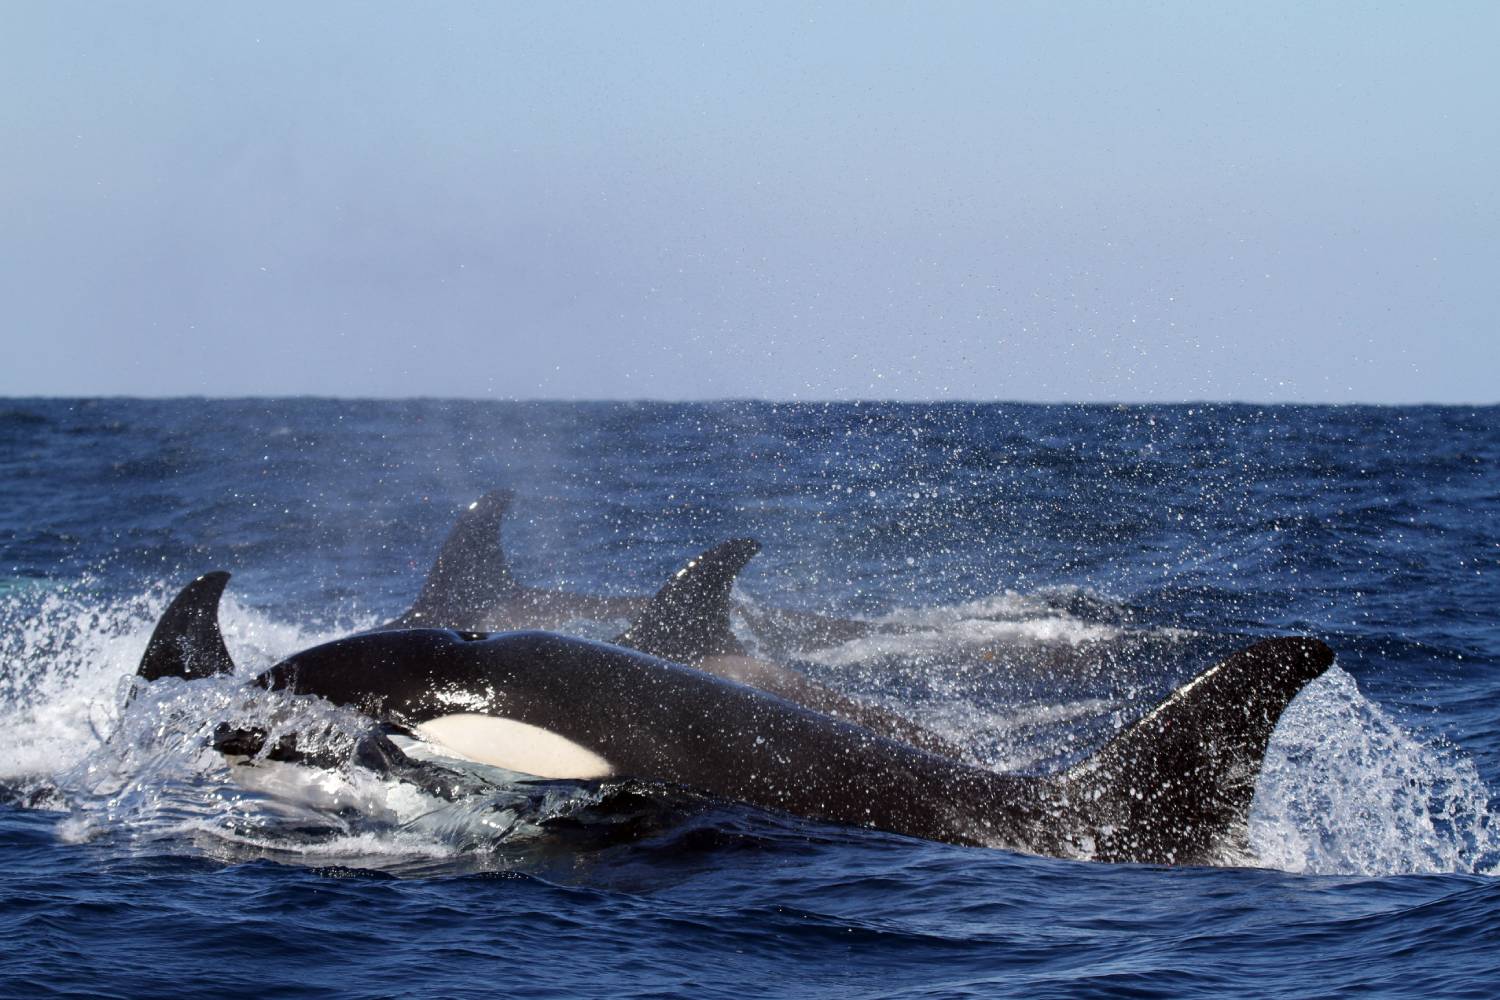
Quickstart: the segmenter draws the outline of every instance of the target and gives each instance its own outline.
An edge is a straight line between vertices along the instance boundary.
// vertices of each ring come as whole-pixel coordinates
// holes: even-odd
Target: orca
[[[877,733],[947,757],[962,758],[963,749],[895,711],[853,697],[818,682],[799,671],[749,654],[731,629],[731,591],[736,576],[762,548],[753,538],[734,538],[701,553],[675,572],[626,631],[613,639],[612,643],[682,664],[765,691],[812,710],[865,727]]]
[[[437,626],[476,631],[524,628],[555,628],[581,620],[608,621],[633,618],[646,607],[647,598],[593,595],[523,586],[513,576],[499,539],[500,526],[514,499],[513,490],[495,490],[485,494],[465,507],[444,542],[413,606],[378,629],[383,630]]]
[[[959,757],[963,752],[949,741],[894,712],[851,697],[767,660],[750,657],[731,630],[732,586],[737,575],[762,546],[753,538],[733,538],[691,559],[651,598],[606,598],[521,587],[511,573],[498,539],[501,523],[515,496],[510,490],[495,490],[480,497],[462,512],[441,549],[413,607],[376,630],[385,631],[416,627],[448,628],[463,632],[486,632],[518,628],[551,628],[580,619],[633,618],[631,625],[614,643],[703,669],[937,753]]]
[[[877,829],[939,841],[1112,862],[1211,864],[1243,839],[1247,813],[1266,746],[1286,704],[1333,663],[1333,650],[1316,639],[1288,637],[1259,641],[1199,674],[1081,763],[1057,775],[1002,774],[963,764],[712,674],[623,647],[537,631],[489,634],[442,629],[412,629],[354,635],[299,652],[256,677],[258,685],[352,707],[393,729],[423,737],[458,756],[545,777],[584,780],[619,776],[673,783],[718,797],[815,820]],[[217,624],[216,605],[227,576],[214,574],[190,583],[162,618],[138,672],[142,678],[205,677],[232,665]]]
[[[485,494],[464,508],[443,544],[412,607],[378,628],[385,630],[416,627],[445,627],[465,631],[490,631],[525,628],[554,629],[581,621],[634,620],[651,604],[651,595],[605,596],[526,586],[516,580],[506,559],[500,537],[501,525],[516,496],[512,490],[498,489]],[[900,631],[896,626],[734,601],[734,609],[744,617],[757,641],[779,656],[822,648],[879,632]]]
[[[741,682],[944,756],[963,757],[966,751],[907,717],[811,680],[815,671],[788,650],[788,635],[839,643],[861,635],[898,633],[918,626],[865,622],[755,606],[732,599],[735,577],[762,547],[752,538],[731,539],[688,560],[651,599],[613,598],[608,606],[584,607],[589,614],[579,615],[580,601],[598,600],[575,594],[520,589],[522,596],[506,605],[501,596],[515,589],[499,545],[499,525],[512,495],[498,490],[473,503],[452,531],[413,611],[382,627],[441,627],[464,631],[490,631],[521,627],[551,627],[581,617],[631,617],[631,625],[611,641]],[[989,665],[1004,670],[1013,685],[1037,678],[1075,677],[1080,683],[1097,686],[1106,676],[1114,688],[1129,687],[1132,674],[1147,674],[1153,666],[1177,669],[1177,658],[1193,666],[1192,652],[1176,641],[1154,650],[1146,637],[1122,635],[1107,642],[1092,641],[1082,651],[1076,645],[1019,641],[968,652]],[[731,610],[747,623],[758,655],[750,655],[730,627]],[[517,604],[559,612],[549,615],[515,614]],[[773,617],[779,624],[768,632],[764,623]]]

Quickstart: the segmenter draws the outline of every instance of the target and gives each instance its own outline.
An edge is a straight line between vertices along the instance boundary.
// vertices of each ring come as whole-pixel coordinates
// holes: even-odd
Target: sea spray
[[[1289,871],[1317,874],[1493,873],[1500,858],[1500,840],[1491,810],[1491,795],[1470,759],[1454,750],[1421,740],[1361,693],[1353,677],[1336,665],[1306,689],[1285,711],[1266,755],[1250,817],[1250,842],[1259,864]]]
[[[230,679],[154,685],[125,706],[135,666],[170,590],[164,582],[133,596],[104,600],[86,578],[52,588],[13,588],[0,597],[0,780],[12,787],[47,786],[38,802],[67,813],[57,828],[65,840],[125,839],[218,855],[249,850],[323,858],[339,855],[341,844],[362,856],[427,857],[486,851],[535,836],[547,818],[585,809],[600,793],[594,789],[550,790],[544,800],[500,774],[487,794],[447,803],[357,766],[323,769],[258,764],[255,769],[232,768],[208,746],[216,724],[252,725],[352,745],[369,722],[346,710],[245,687],[242,681],[286,654],[345,632],[281,622],[227,594],[220,618],[239,671]],[[1336,666],[1288,707],[1267,754],[1249,826],[1253,863],[1294,872],[1377,875],[1416,872],[1492,873],[1500,859],[1488,791],[1468,757],[1413,735],[1360,692],[1352,677]],[[1034,768],[1128,720],[1137,695],[1005,701],[1008,686],[991,663],[943,655],[1002,637],[984,630],[998,624],[1011,639],[1077,647],[1100,641],[1095,624],[1066,618],[1048,605],[1009,593],[999,602],[904,612],[907,621],[930,626],[918,636],[894,637],[907,673],[922,673],[922,697],[886,692],[882,700],[966,744],[973,762],[996,769]],[[836,654],[823,667],[876,688],[885,680]],[[968,617],[1003,605],[1010,622]],[[1039,622],[1067,624],[1061,633],[1027,634]],[[1152,638],[1173,644],[1180,634],[1160,629]]]
[[[0,780],[55,773],[80,761],[115,727],[124,698],[124,684],[134,673],[159,616],[176,587],[161,581],[137,594],[114,598],[101,598],[89,577],[46,590],[14,591],[0,596]],[[359,624],[309,630],[275,619],[239,600],[232,592],[224,596],[219,612],[221,627],[241,679],[253,676],[290,652],[343,635]]]

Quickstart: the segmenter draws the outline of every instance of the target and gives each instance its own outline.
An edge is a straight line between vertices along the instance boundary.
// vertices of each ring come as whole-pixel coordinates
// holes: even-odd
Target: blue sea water
[[[1500,996],[1500,829],[1500,408],[809,404],[526,404],[473,402],[0,400],[0,991],[9,996],[680,996],[685,997]],[[307,645],[385,620],[408,606],[458,509],[501,485],[518,494],[503,534],[515,573],[528,584],[615,595],[651,592],[688,555],[735,534],[765,543],[738,586],[749,602],[900,622],[907,631],[819,650],[800,669],[916,717],[992,768],[1044,771],[1083,756],[1226,648],[1266,634],[1315,634],[1336,648],[1338,663],[1289,707],[1266,758],[1244,850],[1213,868],[1112,865],[955,846],[813,823],[639,783],[526,783],[483,801],[432,802],[369,771],[297,769],[256,787],[202,746],[205,725],[267,710],[233,681],[180,685],[164,697],[125,696],[156,616],[183,581],[212,568],[234,572],[223,623],[242,678]],[[336,710],[302,705],[310,723],[354,725]],[[1093,656],[1105,648],[1154,649],[1143,661]],[[618,622],[576,622],[577,631],[606,636]]]

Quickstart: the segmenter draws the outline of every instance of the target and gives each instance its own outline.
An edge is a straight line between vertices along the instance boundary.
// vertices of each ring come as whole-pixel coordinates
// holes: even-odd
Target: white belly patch
[[[594,779],[610,776],[614,771],[606,759],[554,732],[516,720],[471,713],[459,713],[430,720],[415,727],[418,736],[472,761],[543,778],[568,779]]]

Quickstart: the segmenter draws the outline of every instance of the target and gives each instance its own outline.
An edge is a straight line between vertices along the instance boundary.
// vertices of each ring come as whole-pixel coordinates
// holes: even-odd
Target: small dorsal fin
[[[219,601],[230,577],[228,572],[216,571],[202,575],[187,585],[169,605],[159,620],[140,663],[137,675],[148,681],[164,677],[178,677],[190,680],[234,672],[234,664],[226,648],[218,622]]]
[[[733,634],[730,623],[730,593],[736,576],[761,547],[759,542],[750,538],[735,538],[720,544],[689,561],[657,592],[644,612],[613,642],[662,658],[693,665],[712,655],[740,654],[745,651]]]
[[[1314,638],[1287,637],[1265,640],[1230,656],[1183,685],[1152,711],[1115,737],[1095,755],[1066,773],[1064,787],[1094,813],[1096,860],[1137,860],[1172,864],[1201,862],[1227,838],[1242,833],[1268,742],[1284,709],[1306,684],[1323,673],[1335,661],[1332,649]]]
[[[517,586],[509,570],[500,540],[500,526],[515,496],[511,490],[495,490],[483,495],[464,510],[446,539],[412,608],[386,627],[442,627],[458,629],[480,629],[486,613],[513,592]]]

